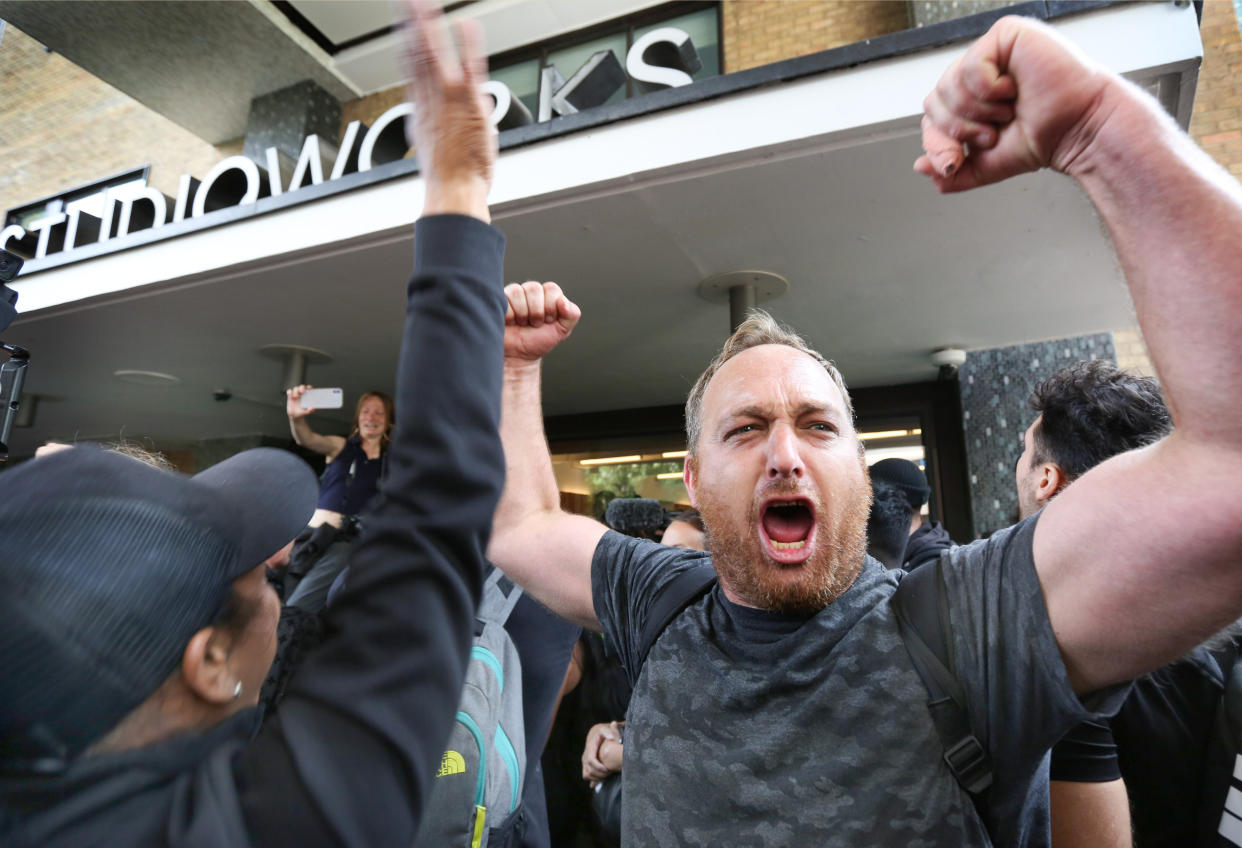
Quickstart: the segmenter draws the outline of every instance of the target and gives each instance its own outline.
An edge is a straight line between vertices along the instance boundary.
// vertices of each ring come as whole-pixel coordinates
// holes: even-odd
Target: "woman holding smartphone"
[[[356,538],[359,529],[358,516],[376,493],[393,424],[393,401],[388,395],[377,391],[365,392],[358,400],[350,436],[315,434],[306,420],[315,408],[302,408],[301,397],[312,386],[300,385],[287,390],[287,413],[293,438],[298,445],[327,457],[327,465],[321,479],[319,502],[307,530],[297,539],[290,561],[289,576],[298,581],[291,589],[285,602],[312,611],[322,608],[331,584],[346,562],[349,542]]]

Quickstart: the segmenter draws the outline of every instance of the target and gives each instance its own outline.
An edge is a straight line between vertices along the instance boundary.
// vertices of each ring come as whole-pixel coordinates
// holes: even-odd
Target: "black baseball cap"
[[[870,467],[869,472],[872,481],[881,481],[889,483],[903,491],[912,509],[919,510],[927,501],[930,494],[930,489],[925,475],[913,462],[900,458],[888,458],[877,462]]]
[[[316,478],[307,464],[294,454],[269,447],[244,451],[192,477],[158,470],[133,459],[91,446],[80,446],[21,464],[0,474],[0,767],[53,773],[67,765],[155,691],[177,667],[190,637],[218,616],[236,578],[260,564],[304,529],[317,501]]]

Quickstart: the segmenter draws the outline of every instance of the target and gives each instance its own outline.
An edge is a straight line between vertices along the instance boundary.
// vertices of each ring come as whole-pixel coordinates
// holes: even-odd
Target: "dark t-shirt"
[[[373,459],[368,458],[362,446],[360,437],[350,437],[336,457],[327,464],[322,477],[318,507],[348,515],[359,515],[378,491],[379,480],[385,463],[383,454]]]
[[[1050,772],[1050,779],[1056,781],[1083,783],[1110,782],[1121,778],[1114,739],[1107,720],[1097,719],[1084,722],[1071,730],[1052,749]]]
[[[1135,844],[1144,848],[1183,848],[1198,844],[1212,844],[1220,807],[1210,806],[1223,801],[1222,781],[1208,780],[1211,768],[1219,768],[1213,761],[1215,738],[1213,727],[1224,690],[1224,678],[1216,659],[1202,646],[1177,661],[1139,678],[1115,716],[1109,721],[1088,722],[1077,727],[1052,749],[1051,779],[1073,782],[1092,782],[1123,778],[1130,803]],[[1221,793],[1221,798],[1205,798],[1206,790]],[[1224,766],[1227,775],[1231,761]]]
[[[1224,689],[1223,675],[1212,655],[1201,647],[1184,658],[1136,680],[1133,690],[1111,722],[1121,772],[1130,798],[1136,845],[1142,848],[1182,848],[1200,843],[1201,816],[1205,802],[1214,803],[1205,826],[1209,834],[1214,831],[1224,802],[1222,787],[1228,782],[1213,783],[1222,797],[1205,799],[1205,777],[1209,772],[1209,758],[1216,743],[1213,726]]]
[[[593,562],[594,605],[602,627],[637,681],[628,715],[623,840],[626,845],[839,846],[882,845],[989,845],[983,824],[942,760],[943,750],[926,708],[927,692],[908,659],[889,602],[901,576],[869,558],[855,582],[839,599],[807,619],[736,606],[716,586],[665,628],[639,672],[637,639],[652,601],[676,573],[708,557],[610,533],[599,542]],[[1030,553],[1035,518],[984,541],[949,551],[945,570],[958,674],[966,690],[973,731],[991,752],[996,776],[987,801],[987,828],[998,845],[1047,846],[1047,750],[1069,728],[1091,715],[1070,688],[1049,621]],[[1106,709],[1116,709],[1125,687],[1092,700]]]

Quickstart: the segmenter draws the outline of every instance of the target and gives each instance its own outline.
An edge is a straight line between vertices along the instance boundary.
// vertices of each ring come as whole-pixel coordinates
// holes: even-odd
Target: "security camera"
[[[967,354],[965,350],[953,347],[938,348],[930,354],[930,359],[932,364],[938,367],[943,367],[948,366],[955,369],[964,364],[967,358]]]
[[[954,378],[957,370],[967,359],[966,351],[960,348],[952,347],[944,347],[933,351],[929,357],[932,364],[939,369],[938,377],[942,380],[950,380]]]
[[[230,400],[233,396],[231,391],[226,388],[217,388],[212,391],[212,396],[215,401],[220,402],[225,402]]]

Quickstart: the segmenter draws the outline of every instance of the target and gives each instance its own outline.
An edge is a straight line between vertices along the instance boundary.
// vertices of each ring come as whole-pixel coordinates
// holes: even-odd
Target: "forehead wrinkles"
[[[742,352],[722,365],[706,387],[703,399],[703,419],[707,430],[722,417],[734,414],[745,408],[754,408],[771,412],[786,412],[809,406],[826,408],[842,419],[846,418],[843,397],[830,376],[820,363],[807,354],[785,345],[762,345]]]

